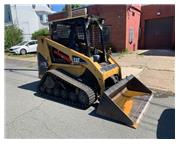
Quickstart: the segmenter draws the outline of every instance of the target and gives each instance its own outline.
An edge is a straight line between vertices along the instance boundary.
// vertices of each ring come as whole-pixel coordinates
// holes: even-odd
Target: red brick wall
[[[65,19],[63,18],[67,17],[67,13],[65,12],[57,12],[59,13],[55,13],[48,15],[48,21],[51,21],[61,19]]]
[[[170,17],[174,17],[174,23],[175,21],[175,5],[144,5],[146,6],[142,6],[141,24],[140,27],[141,25],[141,38],[139,42],[139,48],[142,49],[144,48],[144,40],[145,24],[145,20],[161,18]],[[173,27],[172,40],[174,46],[175,44],[175,23]],[[160,15],[157,15],[157,12],[160,12]]]
[[[110,36],[112,44],[112,47],[114,51],[122,51],[125,47],[125,35],[126,29],[126,12],[125,14],[126,9],[126,5],[93,5],[88,7],[88,14],[92,14],[97,15],[105,19],[105,25],[111,26],[111,34]]]

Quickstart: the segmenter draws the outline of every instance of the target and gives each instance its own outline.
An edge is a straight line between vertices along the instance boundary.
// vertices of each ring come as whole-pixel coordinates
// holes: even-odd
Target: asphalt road
[[[139,128],[136,129],[98,117],[95,112],[95,108],[92,106],[86,110],[82,110],[57,102],[50,100],[45,99],[37,96],[36,92],[36,88],[38,84],[39,80],[37,76],[38,73],[36,64],[32,62],[19,61],[7,59],[5,61],[5,138],[129,138],[174,138],[174,120],[175,106],[174,102],[175,98],[171,93],[160,91],[155,91],[155,94],[148,108],[141,121]]]

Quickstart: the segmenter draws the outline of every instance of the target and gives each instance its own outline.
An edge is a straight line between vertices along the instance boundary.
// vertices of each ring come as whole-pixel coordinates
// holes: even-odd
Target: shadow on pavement
[[[174,57],[175,55],[175,51],[171,50],[148,50],[139,54],[140,55],[153,56],[170,56]]]
[[[35,81],[30,83],[28,83],[17,87],[19,88],[32,91],[32,92],[36,92],[34,94],[34,96],[42,98],[48,100],[62,104],[73,107],[74,108],[81,109],[83,109],[78,107],[72,103],[68,102],[62,100],[62,98],[55,97],[50,95],[43,95],[37,92],[37,88],[40,81]],[[88,108],[83,108],[86,109]]]
[[[35,92],[37,91],[37,87],[39,83],[39,81],[35,81],[30,83],[28,83],[17,87],[19,88],[32,91]]]
[[[118,121],[113,120],[110,118],[105,117],[97,114],[96,111],[97,106],[98,108],[98,103],[95,103],[93,106],[95,109],[89,113],[89,115],[94,117],[102,119],[108,121],[119,124],[119,125],[123,125],[130,128],[134,129],[134,128],[130,126],[125,124]]]
[[[155,134],[157,134],[157,138],[162,139],[174,139],[175,137],[175,109],[165,109],[162,113],[158,121],[157,133]]]

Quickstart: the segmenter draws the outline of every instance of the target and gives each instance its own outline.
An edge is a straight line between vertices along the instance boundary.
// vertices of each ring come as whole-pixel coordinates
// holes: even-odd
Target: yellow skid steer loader
[[[46,95],[55,97],[68,104],[76,106],[80,108],[87,108],[97,101],[99,103],[96,112],[102,116],[127,125],[136,128],[142,115],[143,115],[148,103],[152,97],[152,92],[136,78],[132,75],[122,79],[121,74],[121,68],[117,62],[112,57],[110,53],[104,46],[104,33],[103,29],[104,19],[94,16],[85,15],[80,17],[74,17],[50,22],[50,37],[40,37],[38,41],[38,62],[39,76],[41,79],[38,89],[38,93],[42,95]]]

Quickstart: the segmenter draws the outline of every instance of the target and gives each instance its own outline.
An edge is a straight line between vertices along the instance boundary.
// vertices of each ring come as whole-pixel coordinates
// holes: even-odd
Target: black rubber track
[[[65,74],[64,73],[57,70],[50,70],[45,73],[47,74],[44,74],[43,78],[42,78],[38,87],[38,93],[43,97],[52,97],[52,95],[49,95],[45,93],[42,93],[40,90],[41,85],[43,85],[47,76],[51,76],[57,80],[65,82],[67,84],[68,82],[68,85],[72,85],[72,86],[77,88],[82,91],[87,95],[89,99],[89,103],[85,105],[80,104],[79,102],[75,102],[71,101],[68,99],[59,98],[59,100],[66,104],[75,106],[76,107],[84,109],[87,108],[95,102],[95,100],[96,100],[94,91],[88,86],[86,84],[82,83],[79,81]]]

